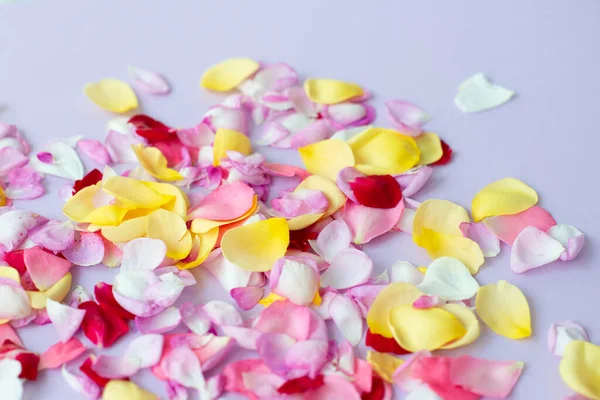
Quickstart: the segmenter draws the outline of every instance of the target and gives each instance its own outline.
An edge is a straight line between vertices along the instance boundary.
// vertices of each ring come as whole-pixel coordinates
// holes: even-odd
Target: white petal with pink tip
[[[550,263],[559,259],[561,255],[565,250],[561,243],[553,238],[545,232],[535,227],[530,226],[521,231],[515,240],[512,247],[510,263],[511,268],[514,272],[519,273],[525,272],[531,269],[537,268]]]
[[[86,311],[82,309],[74,308],[48,298],[46,302],[46,311],[50,320],[53,324],[58,333],[60,340],[65,343],[77,332],[85,315]]]
[[[575,227],[571,225],[559,224],[551,227],[547,232],[549,235],[561,243],[566,250],[561,254],[560,259],[566,261],[574,259],[578,255],[582,248],[584,243],[584,234]]]
[[[345,338],[349,341],[352,346],[355,346],[359,344],[363,334],[364,326],[364,321],[360,310],[354,301],[341,294],[337,294],[331,301],[329,308],[330,315],[334,322]]]
[[[564,355],[564,351],[567,345],[571,342],[577,340],[589,341],[589,337],[584,327],[572,321],[560,321],[562,322],[553,323],[548,332],[548,345],[551,352],[555,355],[561,357]]]
[[[321,286],[325,287],[329,286],[335,289],[345,289],[359,285],[366,282],[369,278],[373,268],[373,261],[363,252],[353,248],[347,248],[337,253],[328,269],[323,272],[321,276]]]

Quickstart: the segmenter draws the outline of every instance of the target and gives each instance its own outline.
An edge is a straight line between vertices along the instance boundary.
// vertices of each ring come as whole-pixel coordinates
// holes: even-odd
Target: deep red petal
[[[18,354],[15,358],[21,365],[22,370],[19,378],[30,380],[36,380],[38,372],[38,367],[40,359],[38,355],[30,352],[25,352]]]
[[[375,176],[359,177],[354,179],[354,181],[350,181],[349,184],[359,204],[369,207],[378,208],[394,208],[402,199],[402,194],[400,186],[396,180],[390,175]]]
[[[121,307],[115,299],[112,290],[112,285],[108,284],[104,282],[100,282],[95,285],[94,290],[94,294],[97,301],[104,314],[111,315],[115,315],[123,319],[130,320],[134,320],[136,316]]]
[[[14,268],[18,271],[21,276],[27,271],[24,260],[24,250],[16,250],[5,254],[4,257],[4,261],[10,266]]]
[[[180,163],[183,159],[182,151],[187,151],[181,143],[177,140],[170,140],[166,141],[157,141],[152,143],[153,147],[158,148],[167,160],[167,167],[171,168]]]
[[[81,190],[86,187],[94,185],[102,180],[103,176],[102,172],[97,169],[93,169],[80,180],[75,181],[73,188],[73,195],[74,195]]]
[[[451,159],[453,150],[452,149],[447,143],[440,139],[443,153],[442,157],[437,161],[429,165],[444,165],[448,163]]]
[[[129,330],[128,324],[119,316],[104,312],[98,304],[92,301],[88,301],[80,304],[78,308],[87,310],[81,325],[83,331],[86,337],[93,343],[100,347],[109,347],[122,336],[126,334]]]
[[[392,338],[386,338],[381,335],[373,333],[369,330],[367,330],[366,337],[366,346],[368,346],[379,352],[390,353],[401,355],[406,354],[410,354],[410,352],[402,347]]]
[[[304,376],[299,378],[293,379],[286,381],[283,385],[278,388],[278,392],[282,394],[292,395],[295,394],[300,394],[310,390],[319,389],[324,383],[324,379],[323,375],[317,375],[314,379]]]
[[[146,139],[149,143],[153,144],[158,141],[167,141],[177,139],[177,135],[173,134],[174,130],[161,122],[143,114],[132,116],[128,122],[134,126],[138,135]]]
[[[298,230],[290,231],[290,240],[288,248],[291,249],[296,249],[301,251],[305,251],[310,249],[310,245],[307,240],[315,240],[319,233],[311,231],[311,226],[308,227],[303,229]]]
[[[367,393],[361,393],[361,400],[382,400],[385,395],[385,383],[380,377],[373,373],[372,378],[372,384],[371,391]]]
[[[109,380],[97,374],[92,368],[93,361],[91,357],[88,357],[80,367],[79,369],[100,387],[104,388],[109,381]]]

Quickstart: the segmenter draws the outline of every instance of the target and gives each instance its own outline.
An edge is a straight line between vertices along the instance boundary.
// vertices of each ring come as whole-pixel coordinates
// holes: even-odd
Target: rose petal
[[[373,351],[368,350],[367,353],[366,359],[376,373],[387,382],[393,383],[392,377],[394,373],[404,362],[404,360],[385,353],[381,353]]]
[[[320,191],[304,189],[286,193],[279,197],[272,200],[271,204],[277,215],[288,219],[308,214],[324,213],[328,207],[328,201],[326,196]]]
[[[383,175],[379,176],[376,175],[367,177],[355,177],[349,184],[357,203],[367,207],[387,209],[396,207],[402,199],[402,193],[399,185],[393,177],[389,175]]]
[[[196,356],[191,349],[184,347],[178,347],[171,350],[167,356],[161,361],[161,367],[168,378],[169,379],[189,388],[202,388],[205,386],[205,382],[199,362]]]
[[[225,221],[232,220],[244,214],[253,206],[254,196],[254,191],[247,185],[241,182],[234,182],[234,183],[223,185],[212,192],[206,197],[196,206],[189,210],[188,215],[188,219],[201,218],[212,220]]]
[[[600,388],[598,384],[600,381],[600,369],[598,369],[598,361],[600,358],[600,347],[596,345],[583,341],[576,340],[568,344],[564,351],[564,355],[560,363],[560,374],[564,382],[575,392],[582,395],[587,398],[594,399],[600,398]]]
[[[207,333],[211,327],[211,322],[206,313],[201,305],[195,305],[190,302],[187,302],[182,304],[179,308],[181,313],[182,318],[182,322],[193,332],[199,335],[202,335]]]
[[[562,357],[568,344],[576,340],[589,341],[589,337],[585,329],[580,325],[572,321],[563,321],[552,324],[548,332],[548,345],[551,352],[555,355]]]
[[[84,373],[77,373],[75,374],[69,371],[66,364],[63,364],[61,371],[63,378],[67,383],[70,387],[78,393],[83,395],[86,397],[94,400],[99,398],[101,394],[101,389],[99,385],[98,385]]]
[[[0,177],[8,176],[13,169],[21,167],[28,163],[28,158],[19,150],[13,147],[2,147],[0,150]]]
[[[157,73],[133,66],[129,66],[129,74],[138,88],[149,93],[154,94],[162,95],[170,93],[171,89],[169,84],[164,77]]]
[[[82,179],[84,175],[84,168],[78,155],[74,149],[68,144],[61,142],[51,142],[46,147],[47,151],[52,155],[53,159],[51,163],[45,163],[41,161],[35,156],[30,158],[30,164],[33,169],[40,173],[44,174],[53,175],[67,179],[74,180]]]
[[[125,163],[136,162],[137,158],[132,146],[141,143],[141,140],[131,135],[126,135],[114,130],[110,130],[107,135],[104,145],[113,163]]]
[[[486,360],[473,357],[467,355],[456,358],[452,363],[451,368],[451,382],[471,392],[487,397],[504,399],[508,397],[512,391],[518,380],[524,367],[524,362],[502,362]]]
[[[45,193],[45,189],[42,183],[43,178],[38,173],[28,166],[25,166],[12,169],[8,175],[8,179],[7,180],[8,186],[5,191],[6,198],[14,199],[34,199],[40,197]]]
[[[219,325],[231,325],[235,326],[244,324],[242,317],[235,307],[229,304],[222,301],[214,300],[207,303],[203,306],[203,309],[206,313],[208,317],[214,324]]]
[[[513,215],[504,215],[485,218],[483,222],[488,229],[499,239],[512,246],[515,239],[522,230],[529,226],[533,226],[544,231],[548,231],[551,227],[556,225],[556,222],[549,212],[538,206],[532,206],[526,210]]]
[[[330,314],[336,325],[346,339],[354,346],[358,345],[362,337],[364,328],[364,321],[360,311],[356,304],[350,299],[343,295],[336,295],[331,301],[329,308]]]
[[[420,380],[426,384],[439,396],[444,399],[448,398],[470,400],[478,400],[481,396],[466,390],[459,386],[453,384],[451,377],[451,369],[454,359],[447,357],[422,357],[415,361],[411,369],[413,377]]]
[[[110,158],[109,154],[107,150],[102,143],[97,140],[93,139],[83,139],[77,142],[77,147],[85,156],[89,158],[93,161],[101,165],[105,165],[110,163]]]
[[[71,221],[66,221],[62,222],[55,220],[49,220],[46,224],[39,226],[29,234],[29,238],[38,245],[43,248],[54,251],[63,251],[72,245],[74,241],[74,228]]]
[[[170,307],[153,316],[149,317],[136,317],[135,322],[139,331],[144,334],[148,333],[157,334],[167,332],[176,328],[181,322],[182,318],[179,309],[175,307]]]
[[[368,207],[348,201],[344,208],[344,217],[354,235],[353,242],[357,244],[362,244],[367,243],[374,238],[387,232],[393,228],[400,218],[404,207],[404,203],[400,202],[393,208],[385,209]]]
[[[532,269],[537,268],[550,263],[560,258],[565,249],[560,242],[556,240],[546,233],[534,227],[527,227],[518,235],[513,244],[511,252],[511,270],[517,273],[522,273]]]
[[[138,100],[132,88],[125,82],[115,79],[103,79],[96,83],[88,83],[84,88],[84,92],[93,103],[106,110],[117,113],[123,113],[138,108]]]
[[[46,303],[46,311],[50,320],[53,324],[58,333],[60,340],[65,344],[76,333],[80,326],[85,315],[85,310],[70,307],[62,304],[51,299],[48,299]]]
[[[86,311],[81,327],[86,337],[93,343],[101,347],[109,347],[119,338],[127,333],[129,329],[128,324],[118,317],[111,316],[107,316],[97,304],[91,300],[80,304],[78,308]]]
[[[46,222],[46,219],[32,212],[24,210],[8,210],[0,215],[0,226],[4,227],[0,231],[0,247],[2,247],[4,251],[9,252],[17,248],[26,238],[30,230],[37,226]]]
[[[346,167],[350,167],[354,166],[355,162],[351,147],[344,141],[337,139],[324,140],[302,147],[298,149],[306,170],[313,174],[335,181],[340,170]]]
[[[81,235],[80,240],[76,241],[69,247],[62,252],[66,259],[76,265],[83,266],[87,266],[96,265],[102,262],[105,252],[104,243],[101,236],[95,233],[86,233]]]
[[[330,266],[321,276],[321,286],[325,287],[329,286],[335,289],[345,289],[359,285],[368,281],[373,268],[373,261],[363,252],[353,248],[347,248],[337,253]]]
[[[582,248],[584,243],[584,234],[573,226],[569,225],[560,224],[551,227],[547,232],[550,236],[562,244],[565,250],[560,256],[560,259],[566,261],[574,259],[578,255]]]
[[[294,374],[305,374],[311,378],[315,378],[327,360],[329,346],[327,342],[316,340],[307,340],[294,343],[291,347],[285,354],[285,364]]]
[[[159,334],[147,334],[138,336],[130,342],[125,353],[127,357],[139,360],[139,368],[147,368],[155,366],[160,361],[162,354],[164,341],[164,337]]]
[[[391,274],[391,282],[403,282],[410,283],[417,286],[424,280],[424,276],[415,266],[408,262],[404,261],[397,261],[392,265]]]
[[[400,100],[388,100],[385,104],[388,117],[398,130],[403,133],[410,136],[418,136],[422,131],[422,124],[428,122],[431,118],[424,110],[408,102]]]
[[[342,220],[336,220],[327,225],[319,234],[316,241],[309,241],[310,244],[315,251],[328,262],[331,263],[337,254],[341,251],[349,248],[352,237],[351,236],[351,232],[347,224]]]
[[[493,83],[489,81],[487,77],[482,73],[477,73],[460,84],[458,93],[455,98],[455,105],[464,113],[474,113],[494,108],[509,101],[515,94],[515,92]]]
[[[270,283],[271,291],[290,300],[292,303],[300,305],[309,305],[313,300],[318,291],[319,283],[319,272],[316,265],[312,260],[287,257],[284,257],[276,262],[270,274]]]
[[[158,400],[158,397],[152,393],[142,389],[132,382],[124,380],[111,380],[106,386],[103,392],[102,400],[119,400],[124,399],[149,400]]]
[[[400,185],[404,196],[407,197],[413,196],[415,194],[425,185],[431,176],[433,172],[433,168],[426,166],[422,166],[417,169],[407,172],[403,174],[395,176],[395,178]]]
[[[521,291],[515,286],[505,281],[501,280],[495,284],[491,284],[481,287],[478,292],[476,298],[476,307],[478,316],[495,332],[503,336],[513,339],[521,339],[531,336],[531,323],[529,306],[527,300]]]
[[[304,89],[309,99],[315,103],[324,104],[336,104],[363,95],[363,89],[359,86],[355,84],[331,79],[307,79],[304,84]]]
[[[23,381],[19,379],[22,369],[21,364],[16,360],[7,358],[0,360],[0,376],[3,376],[0,380],[0,389],[3,394],[3,398],[10,400],[19,400],[23,398]]]
[[[432,296],[424,295],[419,298],[413,302],[413,307],[417,309],[426,309],[438,306],[444,303],[444,300],[437,296]]]
[[[418,286],[419,289],[428,294],[438,296],[446,300],[454,300],[456,301],[469,299],[475,295],[479,289],[479,285],[464,264],[455,258],[449,257],[440,257],[432,262],[426,271],[424,279]]]
[[[502,215],[510,215],[519,213],[528,209],[536,204],[538,200],[538,195],[533,189],[521,181],[513,178],[504,178],[486,186],[474,196],[472,203],[472,211],[473,219],[477,222],[487,217]]]
[[[487,229],[486,225],[479,223],[468,223],[464,222],[460,224],[460,229],[463,235],[477,243],[483,252],[484,257],[495,257],[500,251],[500,244],[498,238],[491,232]]]
[[[232,90],[259,69],[260,65],[254,60],[247,58],[231,58],[215,65],[206,70],[202,77],[201,84],[202,87],[213,91],[224,92]]]
[[[51,369],[58,368],[75,359],[85,352],[88,349],[76,338],[71,338],[65,342],[59,342],[53,345],[40,355],[39,369]]]
[[[48,289],[56,283],[67,274],[72,266],[72,262],[56,256],[45,251],[39,247],[34,247],[25,250],[24,255],[24,261],[28,271],[35,285],[39,290],[44,291]]]

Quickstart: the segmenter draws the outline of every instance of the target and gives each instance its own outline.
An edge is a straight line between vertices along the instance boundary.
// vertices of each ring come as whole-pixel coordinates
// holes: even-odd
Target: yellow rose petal
[[[462,236],[439,233],[423,227],[422,231],[423,235],[422,246],[428,253],[431,258],[434,259],[445,256],[457,258],[468,268],[471,274],[476,274],[485,261],[484,256],[482,251],[478,244],[472,240]]]
[[[8,266],[0,266],[0,277],[2,278],[6,278],[14,281],[18,283],[20,283],[20,277],[19,273],[15,268]]]
[[[403,173],[415,166],[418,162],[420,158],[420,151],[414,139],[391,129],[379,128],[371,128],[350,139],[348,142],[354,155],[356,169],[367,175],[394,175]]]
[[[62,210],[65,215],[72,220],[79,223],[84,222],[88,215],[94,211],[96,207],[94,207],[92,200],[100,188],[100,183],[95,185],[89,186],[84,188],[79,191],[69,199],[66,202]]]
[[[458,319],[451,313],[441,308],[417,309],[412,307],[412,305],[402,305],[391,309],[388,320],[394,338],[401,347],[409,351],[414,352],[421,350],[436,350],[447,344],[464,336],[467,331]]]
[[[559,368],[560,374],[563,380],[572,390],[588,399],[600,400],[600,347],[591,343],[579,340],[576,340],[569,343],[566,347]]]
[[[116,79],[104,79],[98,82],[86,84],[84,91],[88,98],[98,106],[106,110],[117,113],[125,113],[138,107],[138,100],[134,91],[127,83]]]
[[[536,191],[521,181],[513,178],[504,178],[488,185],[475,195],[472,202],[472,212],[474,221],[477,222],[486,217],[504,215],[511,215],[519,213],[526,210],[534,205],[538,202],[538,196]]]
[[[368,350],[367,352],[366,361],[370,364],[372,368],[381,378],[390,383],[393,383],[392,377],[396,369],[404,363],[404,360],[386,353],[382,353],[374,351]]]
[[[257,302],[260,304],[264,306],[265,308],[270,306],[272,304],[277,301],[282,301],[286,300],[286,298],[282,296],[278,295],[273,292],[271,292],[266,296]]]
[[[258,62],[248,58],[231,58],[215,65],[209,68],[203,75],[201,81],[201,87],[214,91],[223,92],[229,91],[235,88],[241,83],[248,78],[258,70],[260,66]]]
[[[465,335],[460,338],[441,347],[441,349],[455,349],[473,343],[480,335],[480,327],[479,322],[474,312],[464,305],[456,304],[447,304],[441,307],[441,308],[453,314],[466,329]]]
[[[159,207],[167,203],[172,200],[173,196],[161,194],[137,180],[130,178],[119,176],[115,176],[107,179],[103,184],[103,190],[126,204],[142,208],[150,208]]]
[[[112,205],[108,205],[106,206],[102,206],[95,209],[82,221],[100,226],[115,226],[121,223],[128,211],[128,210],[123,208]]]
[[[307,79],[304,84],[305,91],[309,99],[316,103],[323,104],[335,104],[357,97],[362,96],[364,92],[360,86],[356,84],[330,79]]]
[[[418,267],[417,266],[417,270],[423,274],[424,275],[426,274],[427,268],[428,267],[422,266]]]
[[[339,171],[344,168],[354,166],[355,160],[351,149],[347,142],[339,139],[328,139],[305,146],[298,149],[299,153],[306,168],[310,173],[327,178],[335,182]]]
[[[303,229],[311,225],[317,221],[322,217],[323,217],[324,213],[319,213],[317,214],[306,214],[295,217],[288,220],[287,221],[288,226],[290,231]]]
[[[6,205],[7,199],[5,194],[1,186],[0,188],[0,207],[2,207]]]
[[[215,166],[219,166],[222,159],[227,157],[227,151],[232,150],[248,156],[252,151],[252,146],[249,137],[242,133],[231,129],[219,128],[216,133],[213,145],[213,158],[214,156],[213,165]]]
[[[366,320],[369,328],[372,333],[378,334],[391,339],[393,336],[388,324],[388,317],[391,310],[396,307],[403,305],[412,305],[414,301],[424,294],[415,286],[409,283],[401,282],[393,282],[384,288],[375,299],[368,312]]]
[[[284,256],[287,250],[289,243],[289,229],[285,218],[272,218],[265,220],[256,222],[229,230],[224,235],[221,241],[221,247],[223,255],[228,261],[243,269],[254,271],[262,272],[271,270],[275,261]]]
[[[417,165],[427,165],[433,163],[437,161],[442,157],[443,153],[441,142],[439,136],[434,133],[425,132],[415,138],[416,143],[421,153],[420,159]]]
[[[142,144],[138,144],[132,146],[140,164],[148,173],[159,180],[168,181],[175,181],[183,179],[183,176],[173,169],[167,167],[167,159],[158,148],[152,147],[146,147]]]
[[[304,179],[294,190],[294,192],[304,189],[320,191],[324,193],[328,201],[329,205],[325,213],[322,218],[330,216],[343,207],[346,201],[346,196],[340,191],[335,182],[317,175],[311,175]]]
[[[189,269],[197,267],[204,262],[215,246],[218,238],[219,232],[219,228],[214,228],[203,234],[194,234],[192,241],[192,248],[190,255],[176,264],[179,269]]]
[[[191,234],[188,230],[184,219],[175,213],[164,209],[160,209],[155,211],[146,217],[146,237],[163,241],[167,247],[167,257],[177,260],[183,259],[190,253],[192,246],[192,239]]]
[[[491,284],[481,287],[478,291],[476,297],[476,310],[478,315],[485,324],[498,334],[512,339],[521,339],[531,336],[531,325],[529,305],[526,298],[519,288],[503,280],[495,284]]]
[[[459,227],[462,222],[470,222],[470,218],[468,213],[463,207],[446,200],[432,199],[425,201],[418,207],[414,217],[413,228],[413,240],[418,246],[423,246],[423,228],[427,228],[439,233],[463,236]]]
[[[189,205],[189,201],[187,196],[183,190],[178,187],[171,184],[154,182],[144,182],[142,183],[161,194],[174,197],[170,201],[162,205],[161,208],[174,212],[183,218],[186,218]]]
[[[128,242],[136,238],[145,237],[146,235],[147,216],[143,216],[125,221],[117,226],[108,226],[102,228],[102,234],[105,238],[113,243],[121,243]]]
[[[102,394],[102,400],[159,400],[159,397],[139,387],[134,382],[123,380],[110,380],[105,387]]]
[[[51,299],[55,301],[60,302],[65,298],[71,288],[72,278],[71,274],[67,273],[66,275],[53,285],[45,291],[26,291],[31,303],[32,308],[37,309],[44,309],[46,306],[46,300]]]

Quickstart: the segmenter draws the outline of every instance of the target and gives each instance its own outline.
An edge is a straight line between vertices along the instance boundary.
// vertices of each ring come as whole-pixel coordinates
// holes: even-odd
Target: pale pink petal
[[[343,377],[338,375],[326,375],[324,378],[324,385],[314,391],[310,395],[312,399],[330,399],[357,400],[361,400],[361,395],[353,384]]]
[[[63,364],[61,371],[63,378],[73,390],[89,399],[95,400],[101,397],[102,389],[94,381],[85,374],[78,371],[74,373],[69,371],[66,364]]]
[[[155,366],[160,361],[162,354],[164,342],[164,337],[159,334],[145,334],[134,338],[129,344],[125,353],[125,356],[139,360],[139,368],[147,368]]]
[[[228,303],[222,301],[214,300],[207,303],[202,307],[204,311],[208,317],[214,324],[219,325],[231,325],[235,326],[244,324],[242,317],[235,307]]]
[[[387,113],[390,120],[401,133],[411,136],[418,136],[422,131],[422,125],[430,120],[431,118],[424,110],[408,102],[400,100],[390,100],[385,103]]]
[[[307,307],[296,305],[288,301],[276,301],[267,308],[263,310],[255,324],[254,328],[264,333],[271,333],[284,334],[291,337],[295,340],[306,340],[311,333],[311,320],[313,316],[310,309]]]
[[[404,208],[404,202],[400,202],[393,208],[388,209],[374,208],[364,206],[351,201],[347,201],[344,208],[344,217],[354,236],[353,242],[357,244],[362,244],[367,243],[374,238],[387,232],[393,228],[399,220]]]
[[[105,140],[105,148],[109,155],[112,162],[115,163],[129,163],[138,162],[137,157],[132,148],[133,145],[143,143],[141,139],[137,138],[132,135],[126,135],[110,129]]]
[[[163,76],[155,72],[152,72],[138,67],[130,66],[129,69],[129,74],[138,88],[148,93],[162,95],[170,93],[171,89],[169,84]]]
[[[188,211],[188,219],[201,218],[219,221],[225,221],[237,218],[245,213],[252,207],[254,199],[254,191],[247,185],[241,182],[235,182],[229,184],[223,185],[212,192],[206,197],[195,207]]]
[[[287,129],[277,121],[270,121],[263,126],[260,137],[255,143],[260,146],[272,146],[281,147],[277,144],[284,139],[291,135],[290,131]]]
[[[531,226],[522,230],[514,241],[511,253],[510,265],[512,270],[517,273],[522,273],[534,268],[537,268],[550,263],[558,259],[565,250],[561,243],[553,238],[545,232],[535,227]]]
[[[285,375],[288,369],[285,361],[286,357],[286,354],[296,342],[293,338],[288,335],[281,333],[263,333],[257,340],[256,344],[258,353],[268,367],[274,372],[280,375]]]
[[[407,233],[412,235],[413,231],[414,219],[416,214],[415,210],[405,207],[402,213],[400,218],[395,227],[403,232]]]
[[[358,203],[353,191],[350,186],[349,182],[353,181],[357,178],[366,176],[353,167],[346,167],[339,171],[336,181],[338,188],[351,200],[356,203]]]
[[[32,247],[24,251],[24,262],[33,282],[38,289],[43,291],[48,289],[66,275],[72,266],[72,262],[46,252],[39,247]]]
[[[102,377],[109,379],[119,379],[128,378],[136,374],[140,368],[140,359],[128,356],[111,356],[103,354],[99,354],[92,364],[92,370]]]
[[[249,120],[246,111],[240,108],[224,106],[225,105],[218,105],[211,108],[205,115],[203,122],[209,125],[215,133],[219,128],[231,129],[242,133],[247,134],[248,130]]]
[[[533,226],[543,231],[547,231],[553,226],[557,224],[554,218],[544,209],[538,206],[533,206],[518,214],[510,215],[495,216],[486,218],[483,221],[487,228],[502,241],[510,245],[512,245],[517,236],[528,226]]]
[[[313,249],[318,254],[327,262],[331,263],[337,254],[342,251],[349,248],[352,238],[352,234],[348,226],[345,221],[340,219],[329,223],[319,234],[316,241],[308,241]]]
[[[367,111],[365,105],[358,103],[351,103],[347,102],[326,106],[323,110],[324,114],[326,117],[343,126],[352,126],[352,124],[363,119],[367,115]]]
[[[223,288],[228,291],[232,290],[239,287],[245,287],[248,283],[252,272],[238,267],[234,264],[227,261],[223,256],[220,249],[213,250],[214,255],[211,259],[211,255],[202,265],[209,270],[217,279]]]
[[[66,342],[59,342],[53,345],[40,355],[40,362],[38,368],[41,370],[58,368],[75,359],[85,352],[88,349],[76,338],[71,338]]]
[[[575,393],[573,394],[572,394],[563,398],[563,400],[589,400],[589,399],[579,394]]]
[[[205,380],[197,357],[191,349],[184,347],[178,347],[171,350],[167,356],[163,358],[160,365],[167,378],[189,388],[204,388],[205,384]]]
[[[313,379],[319,372],[327,360],[329,347],[329,343],[326,341],[310,340],[303,341],[294,343],[285,354],[285,365],[293,376],[302,376],[307,375]]]
[[[81,303],[94,300],[93,296],[82,286],[77,285],[71,294],[69,305],[73,308],[77,308]]]
[[[363,252],[353,248],[347,248],[337,253],[328,269],[321,274],[321,286],[325,287],[329,286],[336,289],[346,289],[367,282],[373,269],[373,261]]]
[[[201,123],[191,128],[181,129],[177,130],[177,135],[179,139],[185,146],[195,148],[199,148],[205,146],[210,146],[214,142],[215,134],[212,130],[206,123]]]
[[[136,317],[135,322],[138,329],[142,334],[151,333],[156,334],[170,331],[176,328],[181,322],[182,318],[179,309],[175,307],[170,307],[153,316],[147,317]]]
[[[7,181],[8,186],[4,191],[7,198],[14,199],[23,199],[25,200],[39,198],[45,193],[45,189],[42,183],[43,177],[31,168],[27,166],[15,168],[10,171]]]
[[[244,388],[252,398],[275,400],[280,400],[278,397],[279,394],[277,390],[282,383],[283,379],[281,377],[271,373],[264,373],[244,372],[242,375],[242,380]]]
[[[73,223],[69,220],[62,222],[55,220],[50,220],[45,224],[37,227],[31,231],[29,237],[35,244],[52,251],[62,251],[71,246],[74,242],[74,231]]]
[[[15,209],[15,210],[5,207],[3,213],[0,213],[0,237],[0,248],[7,252],[15,250],[27,237],[30,230],[41,224],[45,223],[47,219],[39,215],[29,211]]]
[[[229,351],[233,348],[234,340],[228,337],[217,336],[209,333],[202,338],[202,346],[193,349],[200,362],[202,371],[209,371],[217,365],[228,355]]]
[[[359,308],[352,300],[345,296],[340,294],[333,298],[329,306],[329,311],[332,319],[345,338],[354,346],[358,345],[363,335],[364,327],[364,321]]]
[[[256,306],[264,294],[264,288],[258,287],[248,286],[250,287],[242,287],[234,288],[230,290],[230,294],[240,308],[245,311],[249,310]]]
[[[494,257],[498,255],[500,251],[500,243],[497,237],[482,223],[474,223],[464,222],[460,224],[460,229],[464,237],[471,239],[479,245],[483,253],[484,257]]]
[[[145,295],[150,285],[160,281],[150,270],[144,272],[137,272],[121,273],[115,277],[113,285],[113,294],[116,300],[124,309],[137,316],[151,316],[157,314],[165,308],[156,305],[150,304],[145,300]]]
[[[422,358],[431,357],[431,353],[426,350],[422,350],[412,354],[412,355],[405,359],[405,362],[401,366],[397,368],[393,375],[393,380],[394,384],[398,386],[401,390],[407,392],[411,392],[419,387],[422,383],[420,379],[413,378],[412,373],[412,369],[415,363]]]
[[[188,393],[187,388],[173,381],[167,380],[167,398],[170,400],[188,400]]]
[[[28,158],[19,150],[13,147],[4,147],[0,149],[0,177],[8,176],[11,170],[18,168],[23,166],[29,162]]]
[[[73,308],[48,298],[46,304],[46,311],[50,320],[53,324],[58,333],[59,338],[63,342],[67,342],[78,330],[85,315],[86,310],[75,308]]]
[[[262,335],[262,332],[251,328],[247,328],[239,326],[222,325],[221,327],[225,335],[234,339],[239,346],[246,349],[252,350],[256,350],[257,346],[257,342],[258,338]]]
[[[328,139],[334,132],[330,124],[327,120],[322,119],[314,122],[299,131],[293,133],[289,140],[289,148],[298,148],[320,141]]]
[[[303,179],[311,175],[304,169],[294,166],[290,165],[265,162],[262,167],[268,174],[276,176],[288,177],[292,177],[297,176],[302,179]]]
[[[575,227],[571,225],[560,224],[552,227],[547,231],[549,235],[561,243],[566,250],[561,254],[560,259],[566,261],[574,259],[578,255],[582,248],[584,243],[584,234]]]
[[[87,266],[96,265],[102,262],[105,252],[104,243],[100,234],[94,233],[81,233],[80,240],[76,241],[69,247],[62,252],[66,259],[72,262],[73,264],[81,266]]]
[[[423,166],[419,168],[405,173],[400,175],[395,176],[396,181],[400,184],[402,191],[404,197],[407,198],[412,196],[418,192],[427,182],[431,176],[433,172],[433,168],[428,166]]]
[[[564,355],[564,351],[566,347],[571,341],[578,340],[589,341],[590,340],[585,328],[573,321],[560,321],[551,325],[548,334],[548,345],[551,352],[555,355],[561,357]]]
[[[156,269],[162,262],[166,255],[166,245],[160,239],[138,238],[129,242],[123,247],[122,264],[121,271],[150,271]]]
[[[30,146],[26,139],[22,136],[18,129],[16,125],[0,122],[0,148],[9,147],[13,147],[21,151],[25,155],[30,152]]]
[[[204,310],[202,305],[195,305],[190,302],[185,302],[179,307],[181,314],[183,323],[193,332],[199,335],[206,334],[210,329],[212,324],[208,316]]]
[[[83,139],[77,142],[77,146],[78,150],[84,155],[93,161],[103,166],[104,165],[109,164],[111,160],[107,150],[101,142],[97,140],[93,139]]]
[[[273,208],[273,215],[281,216],[288,219],[307,214],[316,214],[325,212],[329,204],[327,198],[323,192],[316,190],[301,189],[296,191],[284,193],[281,197],[273,199],[270,204]]]
[[[500,362],[481,359],[466,355],[457,358],[452,362],[450,372],[451,382],[455,385],[459,386],[464,389],[482,396],[503,399],[509,396],[517,382],[521,374],[524,367],[524,362]]]
[[[256,73],[253,79],[258,85],[266,89],[276,91],[282,91],[297,84],[298,80],[298,74],[292,67],[285,63],[277,63],[266,66]]]
[[[422,309],[426,309],[430,308],[435,307],[444,303],[444,302],[440,297],[436,296],[423,295],[413,302],[413,308]]]
[[[23,344],[16,331],[12,328],[10,324],[4,323],[6,324],[0,324],[0,343],[3,343],[7,340],[17,345],[17,346],[24,347]]]
[[[270,283],[271,291],[286,298],[293,303],[300,305],[308,305],[312,302],[319,287],[319,272],[315,263],[308,259],[300,258],[284,257],[277,261],[270,273]]]
[[[122,264],[122,250],[113,243],[102,237],[104,245],[104,256],[101,263],[108,267],[114,267],[118,266]]]
[[[356,357],[354,353],[354,349],[348,341],[344,341],[338,344],[338,351],[336,363],[338,368],[347,375],[350,376],[354,375],[356,371]]]
[[[287,94],[295,109],[299,112],[305,115],[310,116],[316,116],[318,110],[318,106],[310,100],[307,96],[305,91],[303,87],[292,87],[287,90]]]

